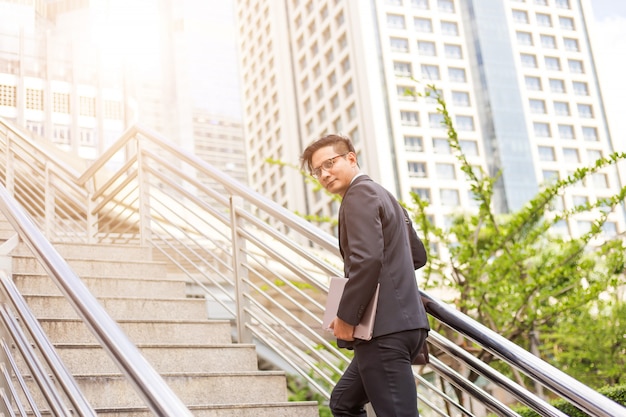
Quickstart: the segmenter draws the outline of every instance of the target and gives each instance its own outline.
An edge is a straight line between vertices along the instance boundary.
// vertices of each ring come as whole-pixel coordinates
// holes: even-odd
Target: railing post
[[[237,210],[244,205],[242,197],[231,195],[230,200],[231,227],[232,237],[232,252],[233,274],[235,289],[236,317],[237,335],[239,343],[252,343],[252,334],[247,325],[250,323],[250,316],[247,311],[248,307],[248,303],[246,295],[248,291],[248,287],[246,283],[248,279],[248,272],[246,267],[242,265],[242,261],[246,258],[245,249],[245,240],[239,237],[238,229],[239,227]]]
[[[45,207],[44,216],[44,234],[49,240],[52,236],[52,229],[54,224],[55,202],[55,192],[52,186],[51,176],[52,176],[48,163],[46,163],[45,170],[44,197],[44,203]]]
[[[150,194],[148,172],[143,165],[144,165],[144,160],[140,144],[138,138],[136,138],[136,147],[138,172],[137,177],[138,183],[139,205],[139,216],[140,238],[140,242],[142,246],[147,245],[150,238],[151,231],[150,218]]]
[[[14,195],[15,181],[15,170],[14,157],[12,149],[12,144],[13,142],[9,134],[7,134],[6,141],[6,158],[7,160],[6,165],[5,182],[5,186],[10,195],[12,196]]]

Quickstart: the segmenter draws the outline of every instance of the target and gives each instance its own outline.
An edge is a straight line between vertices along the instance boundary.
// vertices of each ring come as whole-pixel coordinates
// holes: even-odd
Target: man
[[[406,211],[388,191],[360,171],[354,147],[349,139],[338,135],[328,135],[316,141],[306,148],[301,157],[302,163],[327,191],[343,197],[339,212],[339,244],[344,263],[344,274],[348,278],[336,317],[331,325],[339,346],[354,349],[354,358],[333,390],[329,405],[335,417],[366,416],[365,406],[369,401],[378,417],[418,417],[416,387],[411,364],[420,351],[429,331],[427,316],[416,284],[415,271],[426,263],[426,253],[412,226]],[[380,290],[372,340],[354,340],[353,333],[379,283]]]

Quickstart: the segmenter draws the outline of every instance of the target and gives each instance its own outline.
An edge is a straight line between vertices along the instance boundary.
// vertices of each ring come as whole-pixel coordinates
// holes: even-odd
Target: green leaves
[[[621,236],[608,236],[603,233],[608,214],[625,201],[626,187],[614,195],[567,210],[555,211],[556,199],[567,193],[570,187],[585,184],[595,174],[610,168],[626,158],[625,153],[614,153],[588,167],[579,168],[568,177],[547,185],[520,210],[506,214],[496,213],[493,207],[494,188],[500,174],[491,177],[481,168],[472,166],[464,155],[445,103],[434,86],[427,86],[422,96],[436,97],[448,134],[449,143],[478,205],[478,211],[459,213],[445,230],[432,225],[427,202],[412,193],[415,222],[428,250],[429,261],[423,271],[425,289],[447,287],[454,296],[449,299],[462,311],[519,345],[529,348],[530,334],[539,334],[543,340],[558,340],[560,355],[548,354],[548,349],[542,349],[545,358],[568,357],[563,352],[581,353],[576,344],[586,339],[589,331],[576,319],[588,316],[603,303],[598,300],[616,293],[618,287],[624,284],[624,245]],[[555,226],[581,215],[593,219],[589,230],[577,238],[558,234]],[[601,367],[611,368],[613,364],[595,356],[591,362],[595,373]],[[626,339],[616,338],[623,351]],[[623,313],[623,303],[616,302],[616,309]]]

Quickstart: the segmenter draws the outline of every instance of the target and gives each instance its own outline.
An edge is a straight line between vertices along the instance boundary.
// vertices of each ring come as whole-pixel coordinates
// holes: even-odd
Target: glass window
[[[415,151],[419,152],[423,151],[423,139],[422,137],[414,136],[405,136],[404,138],[405,150],[408,151]]]
[[[571,125],[559,124],[558,127],[559,134],[559,138],[568,140],[573,139],[575,139],[574,130],[573,126]]]
[[[546,112],[546,107],[545,102],[544,100],[534,99],[530,99],[529,102],[531,113],[538,114],[545,114]]]
[[[555,161],[555,154],[554,149],[553,147],[545,146],[539,146],[538,149],[539,159],[542,161]]]
[[[531,76],[525,76],[525,83],[526,87],[528,90],[537,91],[541,91],[542,89],[541,80],[539,77]]]
[[[526,24],[529,23],[528,14],[526,11],[513,9],[513,18],[514,22]]]
[[[441,154],[451,154],[451,150],[449,142],[446,138],[433,138],[433,149],[434,153]]]
[[[570,163],[580,163],[580,159],[578,149],[574,148],[563,148],[563,157],[565,162]]]
[[[445,206],[458,206],[460,202],[459,198],[459,194],[458,190],[454,189],[441,189],[440,194],[441,204]]]
[[[538,26],[547,27],[552,27],[552,25],[551,16],[547,14],[541,13],[536,13],[536,18]]]
[[[349,81],[343,86],[344,94],[347,98],[348,97],[353,94],[353,85],[351,79],[350,81]]]
[[[439,11],[449,13],[454,13],[455,9],[454,8],[454,4],[452,0],[437,0],[437,7]]]
[[[587,159],[589,163],[593,163],[602,158],[602,150],[590,149],[588,150],[587,151]]]
[[[615,237],[617,234],[617,225],[616,223],[611,221],[606,221],[602,226],[602,230],[605,235],[609,237]]]
[[[433,31],[432,22],[430,19],[424,18],[414,18],[414,27],[417,32],[428,33],[432,33]]]
[[[452,91],[452,103],[457,106],[465,107],[469,107],[470,105],[470,99],[469,94],[468,92],[456,91]]]
[[[405,19],[403,15],[391,14],[387,14],[387,26],[388,28],[397,29],[404,29],[406,28]]]
[[[564,81],[560,79],[550,79],[549,82],[550,87],[550,91],[554,93],[566,93]]]
[[[570,9],[570,5],[569,0],[555,0],[555,3],[558,8],[569,9]]]
[[[582,61],[578,60],[576,60],[568,59],[568,63],[569,71],[572,73],[578,73],[576,74],[584,73],[584,69]]]
[[[411,4],[413,8],[424,9],[429,9],[429,0],[411,0]]]
[[[556,115],[561,116],[569,116],[570,112],[569,103],[565,102],[555,101],[554,104],[554,110]]]
[[[563,39],[564,43],[564,47],[566,51],[576,52],[580,51],[579,43],[577,39],[569,38],[565,38]]]
[[[53,142],[57,144],[70,145],[71,141],[71,131],[70,126],[58,125],[53,125]]]
[[[574,81],[572,84],[574,92],[574,94],[584,96],[588,96],[589,94],[588,85],[586,82],[582,82]]]
[[[401,120],[403,125],[412,126],[419,126],[419,115],[417,112],[413,111],[401,111]]]
[[[561,16],[559,18],[559,24],[562,29],[569,30],[574,30],[575,28],[573,19],[569,17],[565,17]]]
[[[577,104],[578,112],[579,116],[583,118],[593,118],[593,113],[592,106],[588,104]]]
[[[478,156],[478,145],[476,141],[470,140],[460,140],[459,143],[462,153],[467,156]]]
[[[544,182],[547,183],[552,183],[558,181],[560,177],[558,171],[554,170],[542,170],[542,174]]]
[[[409,176],[414,177],[419,177],[423,178],[428,176],[427,175],[426,163],[422,162],[409,161],[407,164]]]
[[[583,206],[587,206],[589,203],[589,199],[587,196],[581,195],[573,195],[572,198],[572,202],[574,207]]]
[[[542,47],[550,49],[556,49],[556,39],[554,36],[550,35],[541,35],[540,38]]]
[[[444,163],[437,163],[436,166],[436,172],[437,178],[451,180],[456,179],[455,169],[454,164]]]
[[[418,51],[420,55],[429,56],[436,56],[436,47],[434,42],[426,41],[418,41]]]
[[[441,21],[441,30],[442,34],[449,36],[458,36],[459,34],[458,24],[454,22],[445,21]]]
[[[533,123],[534,132],[535,136],[540,137],[551,137],[550,128],[549,124],[547,123],[540,122],[537,122]]]
[[[334,131],[339,132],[341,132],[343,128],[343,123],[340,116],[333,121],[333,127]]]
[[[583,126],[582,128],[583,138],[586,141],[598,141],[598,135],[597,128],[593,127],[587,127]]]
[[[390,39],[390,43],[392,51],[397,52],[408,52],[409,48],[408,39],[404,38],[391,37]]]
[[[609,183],[608,182],[608,178],[606,174],[604,173],[595,173],[591,175],[591,183],[592,187],[597,188],[608,188]]]
[[[521,56],[522,66],[526,68],[537,68],[537,60],[535,55],[522,53]]]
[[[439,113],[429,113],[429,127],[438,129],[445,128],[443,115]]]
[[[590,232],[592,225],[592,223],[590,221],[586,221],[581,220],[577,221],[577,227],[580,234],[584,234]]]
[[[460,45],[446,44],[445,43],[444,48],[446,58],[451,59],[461,59],[463,58],[462,53],[462,49]]]
[[[439,80],[440,78],[439,67],[436,65],[421,64],[421,70],[422,78],[429,80]]]
[[[448,74],[450,79],[450,81],[456,82],[460,82],[464,83],[467,82],[465,69],[461,68],[450,67],[448,70]]]
[[[473,131],[475,130],[474,125],[474,121],[472,116],[464,116],[460,115],[455,118],[457,129],[461,131]]]
[[[417,188],[415,187],[410,190],[415,194],[417,194],[420,198],[422,200],[426,201],[430,201],[430,189],[426,188]]]
[[[531,33],[527,32],[516,31],[516,36],[518,45],[532,46],[533,44],[532,37]]]
[[[402,62],[394,61],[394,72],[396,76],[411,76],[412,73],[411,64],[407,62]]]
[[[560,71],[561,69],[560,59],[557,57],[545,57],[545,63],[546,69],[556,71]]]
[[[398,85],[397,87],[397,91],[398,97],[400,100],[411,101],[415,101],[417,97],[417,94],[414,86],[406,86]]]

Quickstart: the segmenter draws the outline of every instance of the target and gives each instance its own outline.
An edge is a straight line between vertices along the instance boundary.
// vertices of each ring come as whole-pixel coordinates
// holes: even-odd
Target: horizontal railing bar
[[[16,231],[42,264],[45,269],[115,362],[128,377],[138,392],[146,401],[148,407],[159,415],[184,416],[193,417],[191,413],[141,354],[136,346],[131,342],[118,325],[108,314],[66,262],[43,236],[38,229],[16,204],[3,186],[0,186],[0,209]]]
[[[561,371],[481,324],[466,317],[456,310],[422,292],[422,298],[426,300],[426,308],[429,314],[448,326],[464,335],[504,361],[522,371],[554,392],[565,398],[582,410],[597,417],[614,417],[620,415],[626,415],[626,408],[613,401],[583,384]]]

